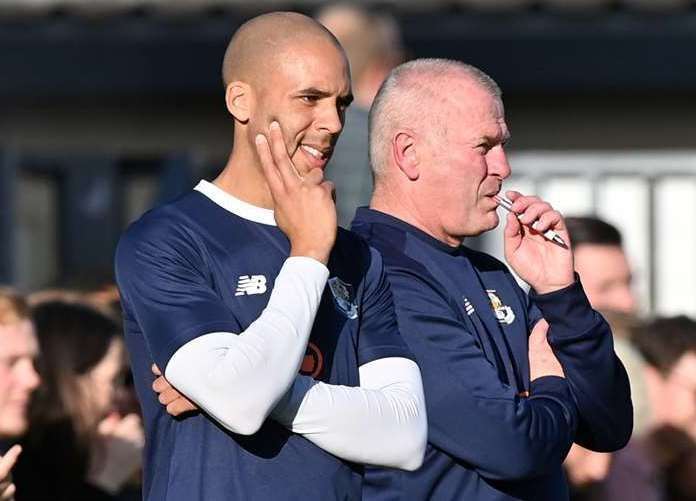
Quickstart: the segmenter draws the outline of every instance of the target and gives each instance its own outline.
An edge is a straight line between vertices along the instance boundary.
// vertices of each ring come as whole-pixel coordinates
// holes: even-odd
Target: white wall
[[[696,151],[584,152],[550,152],[538,150],[509,155],[514,175],[505,183],[505,189],[515,189],[524,193],[535,193],[543,197],[566,215],[581,215],[594,214],[617,226],[622,233],[626,250],[634,270],[636,291],[644,311],[670,315],[682,313],[696,316]],[[483,247],[502,259],[502,228],[483,240]]]

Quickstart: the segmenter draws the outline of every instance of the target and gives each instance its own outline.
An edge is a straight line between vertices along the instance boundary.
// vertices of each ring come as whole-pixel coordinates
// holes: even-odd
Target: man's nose
[[[613,303],[616,310],[628,313],[635,311],[637,304],[636,298],[632,291],[629,287],[623,287],[614,291]]]
[[[319,118],[319,128],[326,131],[332,135],[340,133],[343,127],[343,119],[342,114],[334,105],[328,105],[324,107]]]
[[[490,150],[487,155],[487,161],[489,172],[489,174],[496,175],[502,179],[509,177],[511,170],[506,153],[502,144],[499,144]]]
[[[32,391],[38,387],[41,382],[41,379],[34,366],[33,361],[29,360],[24,360],[20,362],[21,366],[18,372],[18,376],[23,387],[28,390]]]

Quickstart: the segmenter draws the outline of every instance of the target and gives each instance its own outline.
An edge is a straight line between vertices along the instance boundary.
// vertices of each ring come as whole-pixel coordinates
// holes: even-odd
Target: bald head
[[[256,17],[243,24],[236,32],[229,43],[223,60],[222,75],[225,87],[234,81],[244,81],[252,84],[261,76],[272,70],[277,61],[285,52],[300,44],[309,44],[320,40],[330,43],[342,51],[340,45],[334,36],[323,26],[311,18],[298,13],[288,12],[274,12]]]
[[[347,53],[354,81],[359,82],[370,65],[380,61],[384,63],[387,72],[401,61],[403,50],[400,31],[397,23],[391,16],[373,13],[361,6],[345,2],[344,3],[332,4],[318,12],[317,20],[335,35]]]
[[[499,99],[501,95],[500,89],[493,79],[476,67],[458,61],[442,59],[418,59],[402,64],[393,70],[380,88],[370,111],[369,125],[370,147],[370,161],[376,181],[382,176],[386,169],[391,140],[396,131],[403,128],[413,130],[420,127],[444,136],[446,132],[446,121],[442,119],[442,113],[460,108],[465,103],[454,101],[453,95],[444,88],[449,85],[455,85],[459,88],[466,87],[472,91],[466,93],[474,100],[482,91]]]

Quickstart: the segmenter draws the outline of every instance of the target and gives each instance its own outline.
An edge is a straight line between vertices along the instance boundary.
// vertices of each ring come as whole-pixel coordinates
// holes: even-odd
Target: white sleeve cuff
[[[295,433],[299,433],[323,449],[345,460],[378,466],[414,470],[421,466],[427,440],[427,421],[420,370],[412,360],[396,357],[376,360],[360,367],[361,387],[351,387],[325,384],[299,375],[288,393],[273,411],[272,417]]]

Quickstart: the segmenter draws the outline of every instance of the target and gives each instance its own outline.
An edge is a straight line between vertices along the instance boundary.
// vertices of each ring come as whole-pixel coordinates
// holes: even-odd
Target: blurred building
[[[265,10],[300,9],[311,15],[322,1],[147,0],[0,0],[0,280],[28,289],[56,282],[95,278],[97,270],[109,269],[114,245],[122,228],[142,211],[191,187],[195,179],[221,168],[230,145],[231,127],[225,112],[219,66],[229,36],[244,20]],[[644,307],[666,314],[696,312],[696,224],[696,128],[692,119],[696,111],[696,69],[692,55],[696,40],[696,0],[407,0],[386,2],[363,0],[359,3],[390,11],[400,23],[409,57],[452,57],[477,65],[492,75],[504,90],[512,139],[510,147],[514,177],[508,185],[541,194],[568,213],[594,212],[621,228],[637,274],[637,287]],[[490,235],[475,245],[496,250],[499,239]]]

